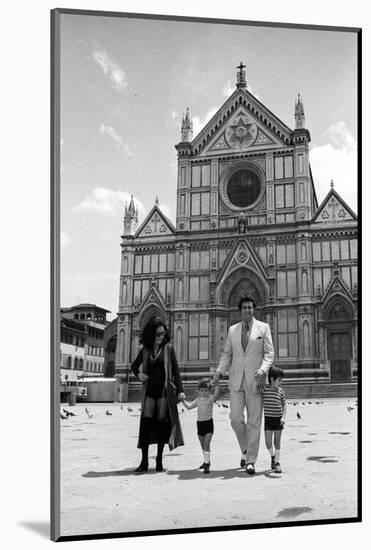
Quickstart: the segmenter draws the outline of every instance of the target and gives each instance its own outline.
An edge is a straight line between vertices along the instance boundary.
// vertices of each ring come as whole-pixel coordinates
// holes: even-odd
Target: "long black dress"
[[[162,346],[157,354],[156,358],[151,357],[150,351],[143,347],[134,361],[131,366],[131,370],[137,378],[142,364],[142,372],[148,375],[148,380],[142,383],[142,409],[137,448],[141,448],[148,443],[168,443],[171,450],[176,447],[184,444],[179,419],[177,407],[177,395],[184,391],[175,352],[171,344],[169,343]],[[144,440],[143,421],[144,404],[146,396],[155,399],[166,398],[168,413],[165,420],[159,421],[156,414],[152,420],[149,440]]]

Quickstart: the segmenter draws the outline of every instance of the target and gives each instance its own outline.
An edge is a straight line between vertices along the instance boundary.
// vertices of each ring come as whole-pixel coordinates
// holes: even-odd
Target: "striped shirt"
[[[264,415],[271,417],[280,417],[282,416],[285,404],[285,395],[284,390],[280,387],[273,387],[269,385],[265,385],[263,391],[263,397]]]

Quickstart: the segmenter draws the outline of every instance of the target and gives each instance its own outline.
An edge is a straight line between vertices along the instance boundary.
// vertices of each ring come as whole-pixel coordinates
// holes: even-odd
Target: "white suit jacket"
[[[229,328],[227,340],[217,370],[223,374],[229,369],[229,387],[235,391],[239,391],[241,384],[244,373],[248,387],[256,386],[254,374],[257,369],[261,369],[267,374],[272,364],[274,357],[274,352],[271,334],[269,325],[254,318],[250,336],[248,344],[244,353],[241,342],[242,321]]]

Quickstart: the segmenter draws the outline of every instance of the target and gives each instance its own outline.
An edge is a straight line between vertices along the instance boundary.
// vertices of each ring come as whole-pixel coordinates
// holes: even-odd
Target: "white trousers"
[[[230,415],[231,425],[236,434],[239,445],[242,453],[246,450],[246,459],[247,463],[255,463],[258,455],[260,439],[262,414],[263,405],[262,400],[262,395],[256,393],[255,384],[252,387],[247,385],[244,374],[239,391],[234,391],[231,387],[230,392]],[[246,407],[246,423],[243,414]]]

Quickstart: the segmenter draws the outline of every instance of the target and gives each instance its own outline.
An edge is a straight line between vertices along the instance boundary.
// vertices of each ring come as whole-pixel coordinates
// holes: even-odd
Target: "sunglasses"
[[[156,337],[161,337],[165,335],[165,331],[161,331],[163,332],[156,332]]]

